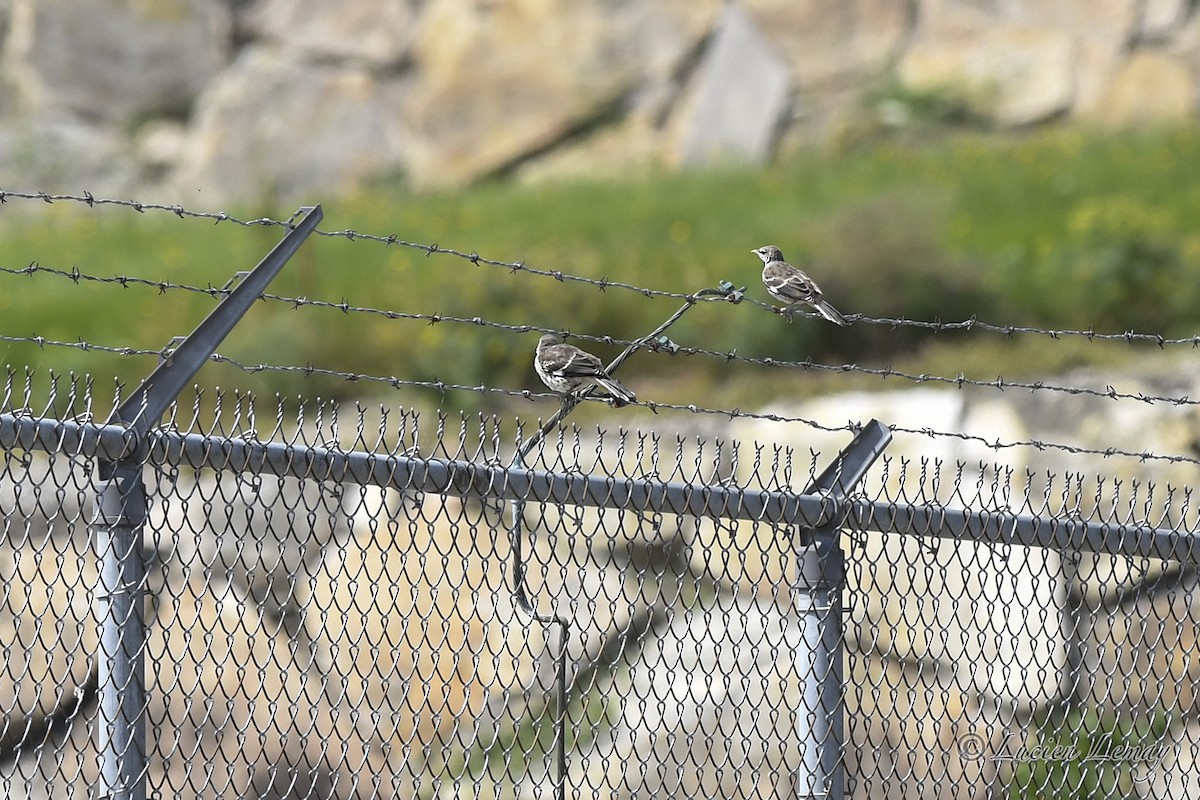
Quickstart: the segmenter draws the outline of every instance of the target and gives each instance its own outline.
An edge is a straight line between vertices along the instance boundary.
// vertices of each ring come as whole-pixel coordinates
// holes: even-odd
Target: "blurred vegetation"
[[[1147,778],[1152,775],[1169,746],[1166,741],[1170,723],[1169,714],[1160,712],[1135,720],[1128,716],[1088,709],[1077,709],[1065,712],[1044,713],[1037,719],[1038,737],[1031,754],[1050,756],[1045,758],[1021,759],[1013,762],[1013,770],[1008,785],[1008,796],[1013,800],[1029,798],[1077,798],[1081,800],[1143,797]]]
[[[325,230],[355,229],[570,273],[689,293],[727,279],[765,302],[753,247],[776,243],[795,265],[806,266],[843,313],[949,321],[976,316],[989,322],[1189,335],[1200,321],[1200,186],[1189,177],[1200,164],[1200,131],[1191,128],[1116,134],[1059,128],[1012,134],[956,133],[874,138],[833,151],[808,151],[772,168],[646,175],[622,180],[525,185],[506,181],[443,194],[414,194],[387,184],[345,199],[312,196],[326,207]],[[271,287],[273,292],[391,310],[473,317],[626,338],[646,333],[678,307],[674,301],[559,282],[399,246],[318,236],[307,244]],[[305,365],[383,376],[541,390],[529,364],[536,337],[450,323],[435,324],[276,304],[258,304],[220,350],[237,361]],[[279,237],[280,229],[180,220],[168,213],[12,201],[0,210],[4,268],[20,268],[32,262],[61,269],[217,286],[256,263]],[[896,366],[918,371],[931,359],[947,374],[1014,377],[1108,358],[1106,345],[930,332],[861,324],[846,330],[799,317],[792,325],[751,305],[708,304],[691,311],[670,335],[676,342],[752,356]],[[207,296],[128,285],[78,283],[46,275],[0,276],[0,334],[155,349],[191,329],[216,302]],[[760,402],[777,393],[825,390],[837,383],[814,373],[739,367],[737,383],[719,360],[641,354],[624,371],[641,396],[661,400],[719,396],[724,402]],[[153,360],[0,342],[0,362],[136,380],[153,366]],[[300,373],[247,375],[228,366],[211,365],[201,382],[275,392],[344,397],[383,393],[381,386],[305,377]],[[292,208],[227,209],[241,217],[287,217]],[[953,118],[962,110],[950,100],[932,98],[936,113]],[[199,196],[167,199],[197,210],[216,210]],[[457,405],[494,403],[490,398],[459,396]],[[985,357],[971,356],[968,343],[982,345]],[[849,376],[844,385],[883,383]],[[616,349],[588,345],[605,357]]]

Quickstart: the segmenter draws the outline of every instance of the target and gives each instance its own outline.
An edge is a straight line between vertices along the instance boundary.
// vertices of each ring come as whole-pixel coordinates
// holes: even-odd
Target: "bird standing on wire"
[[[543,382],[555,392],[566,395],[578,395],[594,387],[599,387],[611,397],[615,408],[637,401],[635,394],[606,372],[602,363],[597,357],[575,346],[563,343],[560,337],[547,333],[540,338],[534,360],[535,370]]]
[[[780,249],[772,244],[751,251],[760,257],[765,264],[762,274],[762,280],[769,294],[786,305],[780,312],[789,319],[794,306],[798,304],[808,304],[828,320],[840,326],[846,326],[850,323],[824,298],[818,285],[802,271],[786,262]]]

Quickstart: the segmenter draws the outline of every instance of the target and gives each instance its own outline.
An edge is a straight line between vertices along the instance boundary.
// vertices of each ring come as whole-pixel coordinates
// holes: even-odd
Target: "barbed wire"
[[[952,377],[926,373],[914,374],[888,367],[874,368],[852,363],[826,364],[809,359],[791,360],[740,355],[736,350],[722,351],[670,343],[662,344],[651,342],[645,348],[652,352],[664,352],[674,355],[700,355],[719,360],[774,368],[812,370],[833,373],[853,373],[885,378],[894,378],[918,384],[935,383],[962,388],[966,386],[999,390],[1013,389],[1056,392],[1074,396],[1088,396],[1112,400],[1133,400],[1149,404],[1169,404],[1175,406],[1200,405],[1200,401],[1187,395],[1177,396],[1118,391],[1111,385],[1102,390],[1088,387],[1064,386],[1041,380],[1029,381],[1010,380],[1000,376],[990,380],[968,378],[962,373]],[[503,323],[486,319],[480,316],[465,317],[435,313],[406,312],[353,305],[344,299],[338,302],[264,292],[262,299],[289,305],[294,308],[311,307],[333,310],[346,314],[374,315],[389,320],[424,321],[431,325],[440,323],[463,324],[515,333],[564,333],[562,329],[535,325]],[[67,279],[75,283],[86,282],[155,288],[160,294],[175,290],[215,297],[227,295],[231,290],[225,287],[201,286],[130,276],[100,276],[82,272],[77,267],[67,270],[46,266],[36,262],[21,268],[0,267],[0,274],[19,276],[46,274]],[[632,345],[636,340],[566,331],[572,338],[621,347]]]
[[[219,364],[226,364],[248,374],[267,372],[302,374],[307,377],[319,376],[333,378],[352,383],[358,382],[383,384],[396,388],[408,387],[433,389],[442,392],[458,390],[471,392],[497,394],[531,400],[547,398],[558,399],[559,395],[549,392],[536,392],[525,390],[513,390],[487,386],[483,384],[471,385],[449,383],[437,380],[427,381],[400,378],[392,376],[380,376],[321,368],[310,364],[300,365],[247,364],[214,352],[207,360]],[[55,347],[74,349],[86,352],[99,352],[124,357],[161,357],[168,349],[158,350],[120,346],[105,345],[79,340],[71,342],[36,336],[23,337],[0,334],[0,342],[36,345],[40,348]],[[586,398],[602,402],[599,398]]]
[[[398,389],[403,387],[432,389],[440,392],[461,391],[502,396],[531,401],[541,399],[562,400],[561,396],[552,392],[509,389],[482,384],[472,385],[447,383],[439,380],[426,381],[335,370],[308,365],[247,364],[214,352],[208,359],[214,363],[225,364],[248,374],[268,372],[326,377],[352,383],[375,383]],[[1152,461],[1200,465],[1200,458],[1183,455],[1169,455],[1146,451],[1132,451],[1119,448],[1093,448],[1046,440],[1030,439],[1012,441],[990,440],[978,434],[886,424],[891,432],[925,436],[932,439],[946,438],[976,443],[995,451],[1017,448],[1060,451],[1075,455],[1132,458],[1142,462]],[[643,407],[656,414],[661,410],[685,412],[692,414],[790,424],[801,424],[819,431],[856,433],[862,429],[863,422],[850,420],[840,425],[830,425],[801,416],[708,407],[697,405],[642,400],[629,404]],[[101,345],[84,341],[66,342],[39,336],[21,337],[0,334],[0,341],[103,352],[125,357],[140,356],[160,357],[165,351]],[[584,397],[594,402],[606,402],[600,398]]]
[[[559,270],[548,270],[528,266],[522,261],[506,261],[486,258],[473,251],[469,252],[443,247],[436,243],[425,244],[404,240],[394,233],[385,235],[364,233],[349,229],[330,231],[317,229],[314,233],[319,236],[376,242],[389,246],[405,247],[422,251],[427,255],[438,253],[459,257],[477,265],[482,264],[554,279],[560,282],[574,282],[592,285],[601,290],[616,288],[631,291],[648,298],[688,299],[691,295],[685,293],[654,289],[604,278],[597,279],[566,273]],[[289,222],[266,217],[251,219],[242,219],[225,212],[214,213],[193,211],[176,204],[141,203],[137,201],[95,197],[88,192],[83,195],[53,194],[42,192],[19,192],[0,189],[0,204],[14,198],[44,201],[49,204],[59,201],[79,202],[92,207],[106,205],[131,208],[141,213],[148,211],[167,211],[181,218],[206,219],[216,223],[227,222],[242,226],[291,227]]]
[[[918,320],[900,317],[871,317],[864,314],[847,313],[846,318],[852,322],[894,328],[908,327],[940,332],[981,330],[1011,338],[1018,335],[1040,335],[1056,340],[1075,337],[1095,341],[1120,341],[1128,344],[1149,343],[1162,347],[1179,345],[1200,348],[1200,334],[1174,338],[1159,334],[1128,330],[1120,333],[1097,332],[1093,327],[1082,329],[1056,329],[986,322],[975,316],[960,321]],[[529,266],[522,261],[505,261],[483,257],[476,252],[443,247],[436,243],[424,244],[401,239],[398,234],[374,234],[345,229],[336,231],[316,230],[315,235],[373,242],[423,251],[427,255],[439,253],[458,257],[477,265],[483,264],[556,280],[590,285],[602,291],[611,288],[626,290],[650,298],[667,298],[685,300],[694,296],[684,293],[644,287],[603,277],[599,279]],[[81,195],[17,191],[0,189],[0,204],[16,198],[51,203],[62,201],[84,204],[90,207],[103,206],[127,207],[138,212],[161,211],[183,218],[211,220],[215,223],[228,222],[240,226],[290,227],[291,222],[267,217],[243,219],[225,212],[205,212],[190,210],[178,204],[152,203],[111,198],[99,198],[86,191]],[[752,298],[744,298],[744,302],[775,314],[775,306]],[[797,311],[796,315],[816,319],[818,315]],[[722,298],[701,298],[709,302],[720,302]]]

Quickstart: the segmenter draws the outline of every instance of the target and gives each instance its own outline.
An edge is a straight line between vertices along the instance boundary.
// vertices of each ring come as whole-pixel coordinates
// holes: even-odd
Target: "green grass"
[[[779,244],[794,263],[808,263],[830,299],[846,313],[951,320],[974,316],[998,322],[1190,334],[1200,321],[1200,190],[1190,176],[1200,168],[1200,132],[1190,128],[1119,135],[1057,128],[1023,135],[942,134],[923,142],[879,141],[840,152],[805,152],[773,168],[648,175],[621,181],[523,185],[501,182],[452,193],[420,195],[384,185],[355,197],[323,197],[326,230],[347,228],[449,247],[547,269],[686,293],[729,279],[765,301],[752,246]],[[676,309],[677,302],[610,289],[605,292],[401,247],[316,237],[271,286],[274,292],[399,311],[465,316],[631,338],[647,332]],[[384,376],[541,389],[528,364],[536,335],[264,304],[254,308],[220,351],[240,361],[297,364]],[[0,217],[2,267],[19,268],[31,262],[98,275],[131,275],[203,286],[223,284],[233,272],[251,267],[278,238],[279,230],[175,219],[171,214],[11,201]],[[989,336],[989,369],[972,377],[1031,374],[1064,360],[1050,351],[1045,363],[1029,354],[1054,350],[1012,342],[985,334],[950,336],[861,324],[844,332],[812,320],[789,324],[747,304],[702,306],[691,311],[670,335],[679,343],[754,356],[918,367],[926,353],[940,357]],[[0,334],[155,349],[192,328],[215,302],[206,296],[131,286],[78,284],[47,275],[0,276]],[[640,391],[653,400],[764,399],[777,392],[805,392],[792,372],[731,369],[699,357],[671,361],[648,353],[633,358],[625,370],[636,386],[655,374],[674,396]],[[0,362],[134,380],[153,367],[153,360],[0,342]],[[201,373],[201,383],[343,397],[384,392],[379,387],[292,374],[249,375],[215,364]],[[229,209],[240,216],[287,216],[292,208]],[[1107,359],[1100,344],[1087,346],[1080,360]],[[201,198],[179,198],[198,210],[210,210]],[[451,404],[489,403],[463,395]]]

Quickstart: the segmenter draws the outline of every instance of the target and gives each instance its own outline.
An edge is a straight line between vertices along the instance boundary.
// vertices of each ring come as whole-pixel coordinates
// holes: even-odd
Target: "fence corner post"
[[[146,566],[141,548],[148,501],[141,473],[147,446],[145,435],[243,316],[321,220],[323,213],[319,205],[300,209],[303,216],[236,288],[232,289],[190,335],[136,389],[113,413],[108,423],[124,425],[131,435],[131,444],[118,457],[99,457],[97,497],[91,525],[101,569],[94,600],[99,630],[98,674],[100,715],[97,733],[101,778],[97,793],[100,800],[145,800],[149,756],[146,737],[147,692],[145,683],[146,631],[144,612]]]

